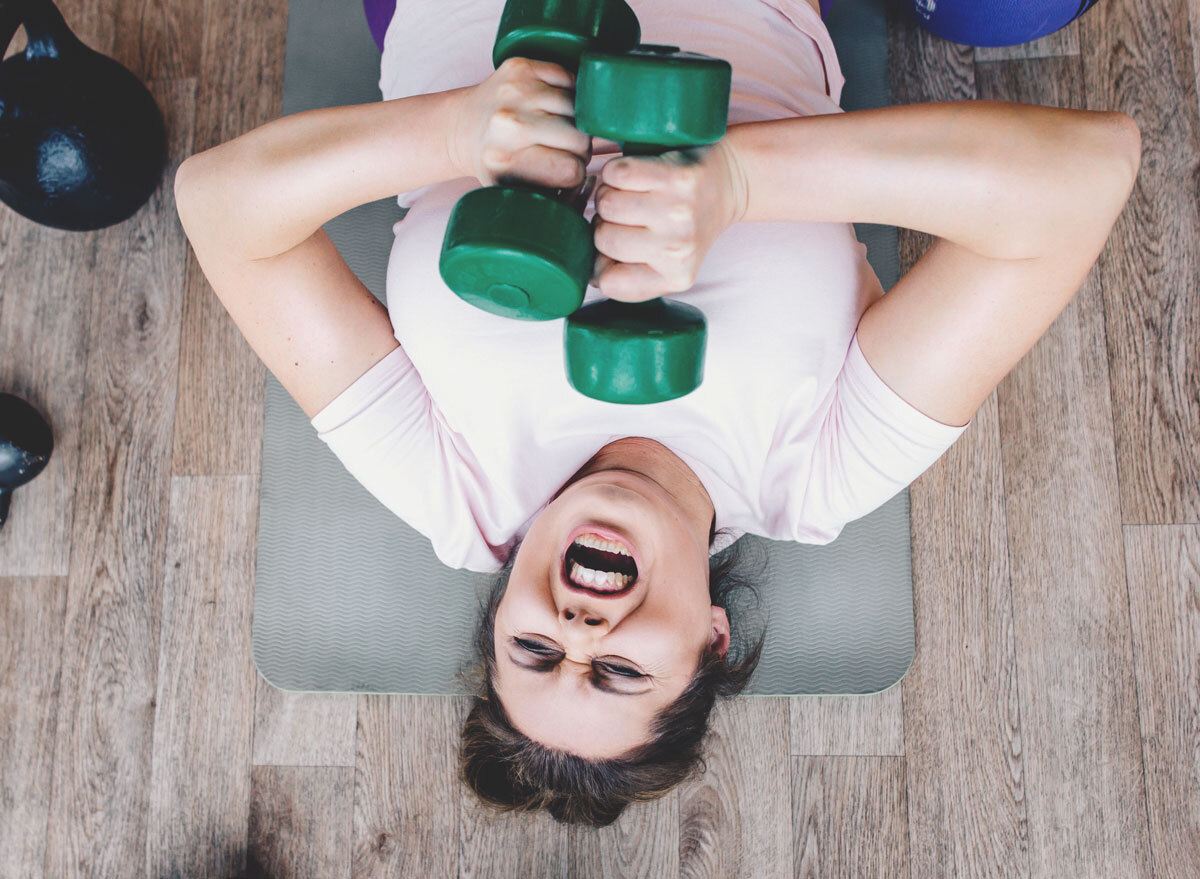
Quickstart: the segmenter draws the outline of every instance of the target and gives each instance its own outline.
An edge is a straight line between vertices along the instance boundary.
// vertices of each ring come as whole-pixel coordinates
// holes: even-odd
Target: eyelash
[[[514,638],[515,643],[523,649],[536,655],[550,657],[560,657],[562,652],[548,648],[538,642],[522,638]],[[639,679],[647,676],[626,666],[618,666],[603,662],[594,662],[593,665],[609,674],[630,679]]]

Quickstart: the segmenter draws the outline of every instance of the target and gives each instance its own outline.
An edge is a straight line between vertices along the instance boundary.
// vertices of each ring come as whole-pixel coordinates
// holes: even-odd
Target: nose
[[[561,611],[564,620],[577,625],[582,624],[589,627],[600,627],[607,628],[607,621],[604,615],[596,612],[595,609],[581,607],[582,606],[564,606]]]

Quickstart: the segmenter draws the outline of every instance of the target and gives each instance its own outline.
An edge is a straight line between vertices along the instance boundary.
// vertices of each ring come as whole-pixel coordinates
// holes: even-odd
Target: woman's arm
[[[705,253],[722,230],[737,221],[806,221],[883,223],[928,232],[939,239],[888,294],[869,306],[858,327],[858,341],[866,360],[892,390],[931,418],[954,426],[967,422],[989,393],[1046,330],[1078,288],[1101,250],[1134,184],[1140,160],[1140,133],[1125,114],[1061,109],[999,102],[970,101],[910,105],[847,113],[792,118],[733,126],[714,148],[655,159],[620,158],[605,166],[597,193],[596,245],[601,252],[600,289],[613,298],[635,301],[690,288]]]
[[[570,186],[581,182],[591,141],[573,126],[572,76],[557,66],[511,59],[479,86],[377,103],[309,111],[284,117],[186,160],[177,173],[175,188],[179,216],[204,273],[247,341],[308,415],[313,416],[398,345],[386,311],[350,271],[321,226],[352,207],[443,180],[473,175],[487,183],[505,175],[548,186]]]
[[[1140,132],[1125,114],[974,101],[944,104],[923,104],[743,126],[729,135],[743,197],[741,219],[860,221],[893,224],[940,237],[888,293],[867,308],[857,328],[858,344],[875,373],[901,398],[931,418],[950,425],[965,424],[1001,380],[1033,346],[1072,298],[1100,253],[1134,185],[1140,161]]]
[[[1124,114],[1075,110],[989,101],[903,105],[849,113],[801,117],[732,127],[727,136],[739,182],[739,208],[734,220],[852,221],[887,224],[927,232],[994,259],[1024,259],[1055,255],[1085,239],[1090,248],[1101,225],[1104,235],[1124,203],[1138,170],[1140,136],[1132,120]]]

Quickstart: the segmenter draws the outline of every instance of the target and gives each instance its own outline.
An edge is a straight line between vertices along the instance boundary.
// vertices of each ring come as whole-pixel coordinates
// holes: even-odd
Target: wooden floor
[[[894,13],[889,48],[895,102],[979,98],[1128,111],[1145,136],[1141,179],[1100,260],[1071,306],[986,404],[965,436],[912,489],[917,658],[900,688],[866,699],[738,699],[716,712],[708,774],[600,832],[565,828],[545,818],[493,818],[456,784],[453,763],[463,699],[283,695],[256,677],[250,645],[264,373],[207,287],[177,222],[168,185],[129,223],[87,236],[40,229],[0,207],[0,390],[24,395],[51,416],[59,442],[48,472],[18,495],[0,546],[0,872],[2,877],[749,876],[1200,877],[1200,107],[1197,100],[1200,0],[1103,0],[1074,27],[1029,48],[977,51],[932,39]],[[169,121],[173,163],[280,114],[286,0],[66,0],[60,6],[81,37],[148,80]],[[903,260],[908,266],[928,242],[903,232]]]

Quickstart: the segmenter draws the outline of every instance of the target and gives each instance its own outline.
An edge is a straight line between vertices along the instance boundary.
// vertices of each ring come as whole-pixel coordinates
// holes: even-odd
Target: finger
[[[590,284],[594,286],[598,286],[600,277],[612,266],[616,264],[614,260],[603,254],[598,253],[593,267],[593,271],[590,280]]]
[[[608,161],[601,172],[601,182],[621,190],[644,192],[662,188],[669,182],[669,173],[672,165],[654,158],[624,156]]]
[[[537,113],[532,117],[528,134],[534,142],[551,148],[565,151],[590,159],[592,143],[591,137],[579,129],[570,121],[560,116],[543,113]]]
[[[519,76],[523,74],[531,75],[549,85],[561,88],[575,88],[575,76],[558,64],[521,57],[509,57],[501,65],[501,69]]]
[[[583,183],[586,175],[586,166],[583,160],[575,154],[539,145],[534,145],[521,150],[514,155],[505,173],[498,178],[498,183],[524,182],[551,188],[573,188]]]
[[[539,82],[529,86],[529,91],[523,101],[523,107],[540,110],[546,113],[575,120],[575,99],[572,91]]]
[[[651,193],[635,192],[618,189],[601,183],[596,189],[595,196],[596,213],[605,221],[628,226],[640,226],[650,228],[662,217],[662,207]]]
[[[654,235],[644,227],[627,226],[606,222],[602,220],[595,224],[594,240],[597,250],[619,262],[634,263],[647,263],[656,258],[661,257],[662,248]]]
[[[627,302],[637,302],[644,301],[660,296],[669,291],[667,282],[658,272],[648,265],[642,264],[614,263],[601,274],[597,285],[603,295],[611,299]]]

